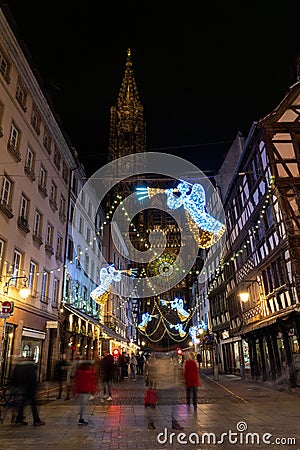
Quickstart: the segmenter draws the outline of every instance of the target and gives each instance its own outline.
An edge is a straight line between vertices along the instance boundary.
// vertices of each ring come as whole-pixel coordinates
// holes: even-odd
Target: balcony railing
[[[23,230],[25,233],[29,233],[30,231],[28,223],[28,220],[24,217],[23,216],[19,216],[18,221],[17,223],[19,228]]]
[[[34,233],[32,236],[34,241],[40,246],[43,244],[42,236],[38,233]]]
[[[11,206],[4,200],[6,199],[1,199],[0,202],[0,209],[8,218],[12,218],[14,216],[12,210]]]
[[[8,142],[7,148],[8,150],[12,155],[17,162],[21,161],[21,155],[18,149],[15,145],[10,142]]]

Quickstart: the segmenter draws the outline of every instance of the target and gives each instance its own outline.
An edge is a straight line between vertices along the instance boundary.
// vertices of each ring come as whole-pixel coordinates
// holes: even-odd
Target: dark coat
[[[103,381],[109,381],[113,379],[115,365],[114,364],[114,359],[113,355],[109,354],[108,353],[102,360],[101,365]]]
[[[11,379],[11,385],[16,391],[25,395],[35,395],[38,386],[37,373],[37,366],[34,362],[29,360],[25,360],[17,363],[13,371]]]

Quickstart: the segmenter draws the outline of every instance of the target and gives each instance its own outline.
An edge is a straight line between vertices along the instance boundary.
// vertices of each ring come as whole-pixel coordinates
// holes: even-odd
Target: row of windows
[[[60,152],[55,143],[46,125],[43,126],[44,130],[42,144],[50,155],[52,151],[53,146],[53,161],[58,171],[62,168],[62,176],[65,182],[68,183],[69,171],[67,166],[62,159]],[[11,127],[8,144],[8,148],[14,153],[16,157],[19,157],[20,139],[20,130],[14,122]],[[24,112],[27,112],[28,94],[25,85],[19,77],[18,77],[16,85],[15,97]],[[0,73],[9,85],[10,79],[11,64],[8,59],[4,54],[3,50],[0,49]],[[30,122],[37,135],[40,135],[42,120],[41,115],[35,105],[33,103],[32,105],[30,117]]]
[[[39,267],[37,262],[31,260],[30,262],[28,274],[28,288],[30,289],[33,296],[37,296],[37,287],[39,278],[42,277],[41,285],[40,298],[41,301],[48,304],[51,301],[52,307],[57,307],[59,295],[60,281],[57,277],[54,277],[52,281],[53,285],[51,290],[52,298],[50,299],[49,296],[51,284],[51,272],[44,268],[43,273],[39,273]],[[12,286],[17,286],[17,277],[22,277],[26,271],[22,270],[24,258],[24,255],[18,249],[14,249],[13,260],[11,264],[6,261],[6,268],[3,267],[5,248],[5,241],[0,238],[0,252],[1,274],[4,270],[5,275],[14,277],[10,284]]]
[[[18,224],[27,234],[30,230],[29,221],[28,223],[30,204],[30,200],[22,193],[20,200]],[[9,213],[11,210],[11,218],[12,216],[12,212],[11,208],[7,211],[3,210],[3,208],[9,208],[9,206],[12,188],[12,182],[8,178],[4,176],[1,190],[0,199],[0,207],[2,212]],[[43,215],[40,211],[36,210],[34,215],[33,224],[33,236],[40,241],[40,245],[42,244],[43,222]],[[53,248],[54,238],[54,226],[49,222],[47,222],[46,229],[46,239],[45,243],[48,250],[54,252]],[[57,231],[56,246],[56,257],[62,259],[63,243],[63,238],[61,234]]]
[[[13,217],[11,205],[12,205],[12,198],[13,194],[14,182],[6,175],[4,175],[3,178],[0,196],[0,204],[4,213],[7,213],[8,216]],[[63,223],[66,221],[66,201],[62,194],[60,197],[59,206],[57,204],[57,187],[53,181],[51,184],[51,190],[49,200],[51,208],[55,211],[59,208],[59,216]],[[29,212],[30,202],[29,198],[23,193],[22,193],[20,201],[19,218],[24,224],[24,225],[28,223]]]

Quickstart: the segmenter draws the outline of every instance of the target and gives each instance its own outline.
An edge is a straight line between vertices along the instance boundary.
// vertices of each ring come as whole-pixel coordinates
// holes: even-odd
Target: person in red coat
[[[186,355],[186,359],[184,363],[184,368],[183,373],[186,391],[186,399],[187,405],[190,405],[191,397],[191,393],[194,407],[197,408],[197,398],[198,388],[201,384],[198,367],[193,354],[190,350]]]
[[[81,361],[78,366],[75,375],[74,386],[74,390],[78,397],[80,406],[79,411],[79,418],[78,425],[87,425],[88,423],[84,418],[84,413],[86,409],[90,395],[96,392],[97,384],[97,376],[95,368],[93,364],[89,361]]]

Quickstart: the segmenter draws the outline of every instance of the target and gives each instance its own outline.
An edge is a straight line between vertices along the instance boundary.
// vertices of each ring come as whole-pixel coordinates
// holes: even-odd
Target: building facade
[[[290,89],[280,104],[270,114],[253,125],[245,143],[232,180],[224,195],[224,207],[227,225],[227,239],[221,265],[210,279],[208,290],[212,328],[220,343],[222,370],[231,373],[237,373],[278,384],[287,383],[291,387],[300,386],[299,345],[299,237],[300,233],[299,210],[299,187],[300,183],[299,164],[299,108],[300,86],[297,82]]]
[[[7,317],[0,317],[1,331],[1,373],[2,379],[9,376],[11,360],[14,355],[33,356],[39,367],[39,378],[41,382],[52,374],[53,362],[57,357],[59,342],[59,332],[58,321],[60,302],[62,296],[64,255],[70,170],[75,166],[74,156],[70,145],[39,83],[2,10],[0,10],[0,159],[0,298],[1,303],[8,301],[14,305],[14,312]],[[26,298],[22,298],[20,288],[25,286],[30,289]]]

